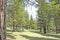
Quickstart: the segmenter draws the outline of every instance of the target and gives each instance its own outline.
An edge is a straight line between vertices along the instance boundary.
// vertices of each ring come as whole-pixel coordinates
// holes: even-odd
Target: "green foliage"
[[[48,25],[48,27],[51,27],[53,29],[53,28],[56,28],[56,25],[57,23],[56,23],[56,19],[60,17],[58,16],[60,13],[59,11],[60,11],[60,4],[59,3],[57,4],[56,1],[59,1],[57,0],[55,1],[55,0],[54,0],[48,3],[46,3],[45,0],[38,0],[38,3],[39,3],[39,10],[38,10],[38,21],[39,23],[41,25],[41,24],[45,24],[46,26],[45,27]],[[47,22],[43,23],[44,22],[44,20]],[[39,26],[42,27],[42,26]],[[42,21],[43,20],[43,21]],[[42,22],[42,23],[41,23]]]
[[[10,1],[6,4],[8,4],[7,7],[7,13],[8,17],[7,15],[6,25],[7,27],[11,26],[9,27],[13,27],[13,21],[15,26],[16,25],[18,28],[26,26],[28,23],[29,18],[28,14],[24,9],[22,1],[24,0],[7,0]]]
[[[9,27],[9,26],[12,27],[13,26],[13,22],[15,22],[15,25],[19,28],[23,27],[24,28],[29,28],[27,27],[37,29],[39,27],[37,26],[38,24],[40,28],[41,26],[42,28],[41,24],[45,25],[46,28],[46,26],[51,27],[56,27],[55,23],[56,25],[56,20],[55,19],[59,17],[60,11],[60,4],[57,4],[56,1],[52,1],[48,3],[47,4],[45,0],[38,0],[39,5],[38,3],[39,7],[37,8],[39,9],[38,12],[38,23],[37,21],[37,20],[36,20],[31,17],[31,19],[29,19],[29,15],[28,14],[24,9],[24,5],[23,0],[8,0],[8,1],[7,5],[8,3],[7,8],[7,13],[6,11],[7,16],[6,23],[7,21],[6,26]],[[27,1],[28,3],[28,0]]]

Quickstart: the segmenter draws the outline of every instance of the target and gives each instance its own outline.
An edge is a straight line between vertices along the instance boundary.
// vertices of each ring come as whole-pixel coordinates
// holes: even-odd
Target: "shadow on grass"
[[[19,35],[26,38],[30,40],[58,40],[56,39],[45,38],[41,37],[42,38],[36,37],[35,37],[24,35]]]
[[[7,32],[12,32],[12,30],[7,29]]]
[[[40,34],[44,36],[49,36],[57,38],[60,38],[60,35],[54,34]]]
[[[17,39],[12,35],[8,35],[6,36],[12,39]]]
[[[7,32],[24,32],[24,30],[15,30],[15,31],[7,29]]]
[[[44,36],[49,36],[53,37],[60,38],[60,35],[56,34],[47,34],[41,33],[38,31],[29,31],[31,32],[43,35]]]
[[[15,36],[13,36],[11,32],[9,33],[7,33],[7,37],[12,39],[16,39]]]

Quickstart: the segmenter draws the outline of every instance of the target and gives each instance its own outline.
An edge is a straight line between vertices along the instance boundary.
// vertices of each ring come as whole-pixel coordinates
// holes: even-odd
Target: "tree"
[[[6,9],[4,9],[6,6],[6,0],[0,0],[0,40],[6,40],[6,31],[5,20],[5,11],[4,10]],[[4,5],[4,3],[5,3],[5,4]]]
[[[40,15],[39,18],[40,16],[39,22],[40,20],[41,19],[43,27],[43,30],[45,34],[46,32],[46,18],[47,18],[45,6],[46,6],[45,0],[38,0],[39,5],[40,3],[39,8],[38,15]],[[41,25],[41,22],[40,23]]]
[[[42,21],[41,21],[42,19],[45,20],[46,22],[44,22],[46,24],[46,26],[49,26],[47,27],[48,30],[48,27],[51,28],[51,30],[56,30],[55,32],[57,33],[57,30],[58,30],[59,26],[56,25],[59,23],[58,21],[59,20],[59,16],[58,15],[59,15],[59,11],[58,11],[60,8],[59,8],[60,6],[57,6],[60,5],[59,3],[59,0],[50,0],[50,2],[49,3],[44,2],[44,0],[39,0],[40,1],[39,4],[40,4],[39,10],[38,10],[38,16],[39,18],[38,18],[38,21],[39,21],[40,25],[40,26]],[[44,3],[45,3],[45,4]],[[42,6],[42,7],[41,7]],[[58,23],[57,23],[58,22]]]
[[[12,27],[12,30],[16,31],[14,30],[20,30],[20,28],[23,29],[26,25],[30,25],[28,24],[29,18],[29,16],[27,12],[26,11],[25,9],[24,11],[24,5],[23,0],[8,0],[7,11],[7,16],[8,14],[7,21],[6,20],[7,24],[5,25]]]

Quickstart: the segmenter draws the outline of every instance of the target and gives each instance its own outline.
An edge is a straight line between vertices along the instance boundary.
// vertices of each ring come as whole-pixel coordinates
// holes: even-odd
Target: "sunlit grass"
[[[7,39],[10,40],[60,40],[60,35],[58,34],[57,36],[56,33],[54,37],[54,34],[50,35],[51,34],[40,34],[32,32],[26,31],[28,32],[24,31],[26,32],[7,32]]]

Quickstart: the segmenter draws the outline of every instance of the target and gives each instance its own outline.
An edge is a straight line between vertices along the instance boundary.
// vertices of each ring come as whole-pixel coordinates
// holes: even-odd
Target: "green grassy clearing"
[[[23,31],[25,32],[7,32],[7,40],[60,40],[60,34],[44,34],[32,32],[28,31]]]

